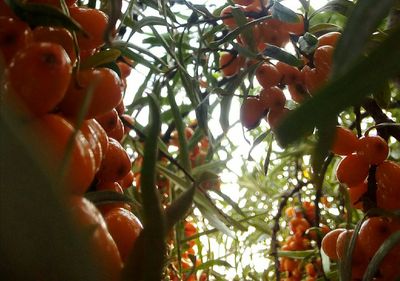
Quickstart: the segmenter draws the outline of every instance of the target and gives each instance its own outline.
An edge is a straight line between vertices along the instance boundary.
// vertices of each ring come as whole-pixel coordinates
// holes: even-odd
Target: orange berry
[[[338,260],[339,258],[336,251],[337,247],[337,241],[338,237],[341,233],[345,231],[346,230],[342,228],[338,228],[331,231],[326,234],[323,238],[321,242],[321,247],[324,252],[330,259],[334,260]]]
[[[353,207],[359,209],[363,209],[363,203],[361,199],[361,198],[367,191],[368,185],[366,181],[365,181],[360,184],[353,186],[349,186],[348,191],[350,199],[350,202]]]
[[[128,174],[131,169],[131,163],[128,155],[119,142],[109,137],[109,145],[102,162],[99,170],[96,175],[96,178],[101,181],[117,181],[122,179]]]
[[[118,114],[116,110],[114,109],[100,115],[97,115],[95,118],[98,122],[103,128],[106,132],[108,132],[112,130],[117,126],[118,118]]]
[[[289,223],[290,230],[297,235],[302,235],[310,226],[309,222],[304,218],[300,217],[295,217],[290,220]]]
[[[42,115],[53,110],[56,106],[63,98],[67,90],[71,75],[72,68],[67,55],[64,50],[60,45],[52,43],[32,43],[24,49],[18,52],[12,61],[6,73],[7,92],[6,100],[19,103],[27,108],[32,113],[36,115]]]
[[[351,230],[346,230],[340,233],[338,237],[337,238],[337,245],[336,250],[338,258],[341,260],[345,257],[346,253],[349,249],[349,244],[351,239],[354,234],[354,229],[349,229]],[[362,263],[367,260],[364,252],[363,249],[360,244],[360,239],[358,235],[356,238],[355,244],[352,255],[352,264],[358,264]]]
[[[387,143],[382,137],[378,136],[366,136],[359,139],[359,144],[357,150],[357,154],[361,155],[371,164],[377,165],[381,163],[388,157],[389,153],[389,148]]]
[[[360,245],[368,259],[372,258],[373,256],[385,240],[394,232],[400,230],[400,223],[399,219],[394,218],[382,217],[371,217],[364,221],[360,229],[358,238],[359,236]],[[392,254],[399,253],[400,245],[398,245],[391,249],[391,250],[388,254]]]
[[[133,183],[134,179],[134,174],[132,170],[120,180],[118,182],[121,186],[121,187],[125,189],[131,187]]]
[[[45,146],[48,150],[43,156],[44,159],[50,159],[51,163],[50,169],[55,175],[59,175],[66,152],[69,140],[75,131],[71,124],[59,115],[51,114],[47,114],[35,120],[35,121],[32,125],[36,130],[40,132],[44,139]],[[82,133],[79,131],[76,135],[74,140],[70,159],[62,182],[69,193],[81,195],[86,191],[94,178],[95,166],[94,156],[89,144]]]
[[[92,94],[88,109],[84,119],[88,119],[96,117],[109,111],[119,104],[122,98],[122,93],[120,87],[120,80],[115,72],[107,68],[101,68],[97,69],[90,69],[82,70],[77,74],[78,85],[75,80],[71,82],[63,100],[61,102],[59,106],[61,112],[67,116],[75,118],[81,109],[86,95],[90,93]]]
[[[368,175],[369,169],[369,163],[365,159],[365,158],[356,154],[351,154],[342,159],[337,168],[336,173],[337,178],[340,182],[345,184],[348,186],[353,186],[357,185],[361,183],[365,180]]]
[[[329,32],[319,37],[318,38],[318,47],[326,45],[333,46],[333,48],[336,44],[338,39],[340,38],[341,34],[340,32]]]
[[[283,83],[288,85],[293,84],[303,84],[303,78],[299,69],[295,67],[282,62],[277,62],[276,67],[283,77],[282,80]]]
[[[243,126],[248,129],[252,129],[258,126],[262,117],[263,117],[265,113],[265,109],[263,105],[258,98],[250,97],[243,101],[240,111],[240,119]]]
[[[117,123],[115,127],[111,130],[107,132],[107,134],[109,137],[114,139],[120,142],[121,142],[124,136],[124,126],[121,119],[117,115]]]
[[[0,62],[3,60],[7,66],[15,54],[29,44],[32,40],[32,32],[28,25],[24,22],[14,18],[0,16]],[[1,2],[5,0],[1,0]]]
[[[244,63],[244,61],[240,56],[234,55],[228,52],[223,52],[220,54],[219,61],[219,65],[223,75],[226,76],[232,76],[237,74]]]
[[[247,6],[253,3],[255,0],[233,0],[234,3],[239,5],[246,6]]]
[[[275,86],[279,84],[282,78],[281,74],[275,66],[269,63],[264,63],[258,67],[256,71],[256,76],[257,80],[263,88],[269,88]]]
[[[328,77],[322,72],[315,68],[311,68],[307,65],[303,67],[301,71],[304,82],[305,87],[311,95],[314,95],[326,82]]]
[[[351,154],[356,151],[359,146],[359,141],[357,137],[351,130],[341,126],[336,126],[334,139],[331,151],[334,153],[338,155],[342,155],[343,156]]]
[[[264,104],[265,108],[277,109],[281,109],[285,106],[286,98],[283,92],[280,88],[276,87],[271,87],[269,88],[264,88],[260,93],[260,102]]]
[[[92,123],[94,119],[90,119],[84,121],[80,130],[88,142],[93,153],[93,156],[95,165],[95,169],[96,173],[99,168],[105,152],[102,150],[102,146],[100,142],[100,137],[98,132],[94,127],[89,124]]]
[[[78,42],[80,49],[85,50],[91,50],[99,47],[104,44],[104,33],[106,29],[108,22],[108,18],[106,14],[100,10],[83,7],[70,7],[69,9],[71,17],[79,23],[85,32],[86,32],[87,36],[81,33],[77,33]]]
[[[106,223],[98,209],[88,200],[83,197],[75,196],[70,198],[71,209],[74,221],[82,232],[82,236],[88,239],[89,246],[93,259],[96,264],[96,270],[99,270],[101,276],[105,278],[104,280],[116,281],[120,280],[121,273],[123,264],[116,244],[109,232]]]
[[[302,15],[298,15],[299,21],[295,23],[291,23],[287,22],[284,23],[284,27],[288,32],[299,36],[304,34],[305,33],[304,18]]]
[[[273,129],[277,127],[280,123],[283,117],[284,118],[290,111],[290,110],[286,108],[282,108],[280,109],[270,109],[268,112],[267,117],[267,121],[270,127],[271,128]]]
[[[334,49],[333,47],[328,45],[324,45],[324,46],[319,47],[315,50],[314,55],[314,64],[316,68],[320,71],[324,73],[329,73],[331,69]]]
[[[108,229],[116,244],[120,253],[122,261],[126,262],[134,247],[136,240],[143,228],[142,224],[134,214],[128,210],[121,208],[114,208],[105,214],[104,218],[107,225]]]
[[[196,234],[197,232],[197,230],[195,226],[192,222],[186,222],[185,221],[184,226],[185,237],[190,237]]]
[[[387,160],[380,164],[379,164],[376,170],[376,176],[377,190],[376,192],[377,206],[389,210],[395,210],[400,209],[400,201],[398,198],[399,191],[400,173],[400,165],[392,161]]]
[[[60,0],[27,0],[26,2],[28,3],[43,4],[54,6],[58,8],[61,8],[61,4]],[[66,5],[69,7],[73,5],[78,1],[76,0],[65,0]]]
[[[310,98],[310,96],[308,92],[306,91],[305,87],[301,84],[291,84],[287,86],[291,97],[293,101],[298,102],[296,103],[301,103]]]
[[[66,28],[57,27],[39,26],[32,30],[33,36],[33,40],[37,42],[46,42],[55,43],[61,45],[64,49],[68,55],[72,64],[74,64],[76,60],[76,56],[74,48],[74,44],[72,35]]]
[[[284,23],[279,20],[275,19],[267,19],[267,20],[261,23],[259,27],[260,27],[260,30],[262,38],[261,38],[263,42],[269,44],[274,45],[279,47],[283,47],[285,44],[289,42],[290,38],[289,33],[286,29]]]
[[[5,1],[6,0],[0,0],[0,17],[3,17],[16,18],[16,17],[13,11],[8,5]],[[1,24],[0,26],[2,26]]]
[[[232,9],[234,8],[238,8],[244,11],[244,8],[240,6],[227,6],[221,10],[220,16],[222,19],[224,25],[230,29],[233,29],[237,27],[237,24],[232,14]]]

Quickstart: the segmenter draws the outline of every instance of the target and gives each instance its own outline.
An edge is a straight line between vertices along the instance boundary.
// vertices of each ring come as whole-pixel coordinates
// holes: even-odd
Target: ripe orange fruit
[[[395,210],[400,209],[400,200],[398,200],[399,189],[400,175],[400,165],[392,161],[387,160],[377,166],[375,178],[376,176],[377,189],[376,193],[377,205],[378,207],[390,210]]]
[[[333,47],[328,45],[324,45],[324,46],[319,47],[315,50],[314,55],[314,64],[315,66],[320,72],[329,74],[331,69],[334,49]]]
[[[99,170],[96,175],[96,178],[101,181],[117,181],[122,179],[128,174],[131,169],[131,163],[129,157],[127,153],[124,149],[119,142],[109,137],[109,145],[102,162]]]
[[[117,123],[115,127],[111,130],[107,132],[107,134],[109,137],[114,139],[120,142],[121,142],[123,138],[125,133],[124,130],[124,125],[121,120],[119,116],[117,116]]]
[[[338,39],[340,38],[341,34],[340,32],[329,32],[319,37],[318,38],[318,47],[326,45],[333,46],[333,48],[336,44]]]
[[[269,88],[275,86],[277,86],[280,82],[282,78],[281,74],[275,66],[269,63],[264,63],[258,67],[256,71],[256,76],[257,80],[263,88]]]
[[[81,26],[86,33],[87,36],[78,32],[77,34],[78,43],[81,50],[90,50],[98,48],[104,44],[104,33],[106,29],[108,22],[108,18],[106,14],[100,10],[83,7],[70,7],[69,9],[71,17],[77,21]]]
[[[263,104],[258,98],[252,97],[248,97],[248,98],[244,100],[241,106],[240,113],[240,119],[243,126],[248,129],[252,129],[258,126],[262,117],[263,117],[265,113],[265,109]]]
[[[270,127],[271,128],[273,129],[277,127],[281,121],[290,111],[289,109],[285,108],[277,109],[279,108],[269,109],[267,116],[267,121]]]
[[[55,43],[61,45],[64,49],[70,58],[71,64],[74,64],[76,60],[76,56],[74,48],[74,44],[72,34],[68,30],[64,28],[58,27],[39,26],[32,30],[33,40],[37,42],[46,42]]]
[[[333,144],[331,150],[334,153],[338,155],[342,155],[343,156],[351,154],[356,151],[359,146],[359,140],[357,137],[351,130],[341,126],[336,126],[334,140],[333,139]]]
[[[87,237],[93,260],[97,264],[96,269],[101,272],[100,276],[104,277],[104,280],[116,281],[120,280],[121,271],[123,265],[117,246],[112,237],[107,229],[106,223],[98,209],[89,201],[83,197],[77,196],[72,196],[69,201],[71,208],[73,218],[78,228],[82,231],[83,237]]]
[[[99,123],[94,119],[88,119],[90,120],[89,125],[95,132],[97,136],[98,140],[100,144],[103,156],[104,157],[106,150],[107,152],[108,146],[108,137],[106,133]]]
[[[100,167],[104,154],[104,151],[102,150],[102,146],[100,142],[100,137],[98,132],[90,123],[94,122],[94,119],[90,119],[84,121],[80,130],[88,142],[93,153],[93,155],[95,166],[95,171],[97,172]]]
[[[284,27],[288,32],[299,36],[304,34],[305,33],[304,18],[302,15],[298,15],[299,21],[296,23],[290,23],[286,22],[284,23]]]
[[[260,93],[260,98],[259,96],[260,101],[265,107],[266,108],[277,109],[281,109],[285,106],[286,100],[286,98],[283,92],[280,88],[276,87],[272,87],[268,88],[264,88]]]
[[[321,242],[321,247],[324,252],[330,259],[334,260],[338,260],[339,258],[336,251],[337,247],[337,242],[338,236],[343,232],[347,230],[343,228],[337,228],[327,233],[323,238]]]
[[[244,6],[247,6],[253,3],[255,0],[234,0],[233,2],[236,4]]]
[[[359,155],[355,154],[350,154],[341,160],[337,168],[336,173],[337,178],[340,182],[345,184],[348,186],[353,186],[357,185],[361,183],[365,180],[368,175],[369,169],[369,163],[365,159],[365,158]]]
[[[133,183],[134,179],[134,174],[132,170],[119,181],[118,182],[121,186],[121,187],[125,189],[131,187]]]
[[[322,87],[326,82],[328,78],[326,74],[322,72],[315,68],[311,68],[307,65],[302,68],[301,72],[303,79],[305,88],[306,88],[311,95],[314,95],[316,91]]]
[[[65,156],[68,143],[74,132],[73,126],[61,116],[53,114],[47,114],[33,121],[31,126],[40,133],[43,138],[41,141],[45,143],[43,147],[47,149],[43,151],[43,158],[50,162],[50,172],[57,176],[59,175]],[[70,160],[66,169],[66,172],[62,181],[66,188],[68,193],[81,195],[86,191],[94,178],[95,166],[94,156],[89,144],[82,133],[78,131],[73,142]]]
[[[106,222],[108,229],[116,244],[120,253],[122,261],[126,262],[134,246],[136,240],[143,228],[142,224],[134,214],[130,211],[123,208],[114,208],[105,214],[104,218]]]
[[[240,6],[227,6],[221,10],[220,16],[224,25],[230,29],[233,29],[237,27],[237,24],[232,14],[232,9],[234,8],[238,8],[244,11],[244,8]]]
[[[282,80],[283,83],[288,85],[293,84],[303,84],[303,78],[299,69],[295,67],[282,62],[277,62],[276,67],[283,77]]]
[[[383,162],[388,157],[389,153],[389,147],[386,141],[382,137],[378,136],[366,136],[359,139],[359,144],[357,148],[357,154],[361,155],[371,164],[377,165]]]
[[[270,18],[266,20],[259,25],[261,26],[259,26],[262,38],[261,38],[263,42],[269,44],[274,45],[279,47],[283,47],[285,44],[289,42],[290,38],[289,33],[286,29],[284,23],[279,20]]]
[[[354,186],[349,186],[348,191],[350,199],[351,205],[355,208],[359,209],[363,209],[363,203],[361,200],[361,198],[367,191],[368,186],[367,181],[366,181]]]
[[[301,103],[310,98],[310,96],[303,84],[289,84],[288,87],[289,92],[292,99],[294,101],[298,103]]]
[[[122,94],[120,87],[120,80],[115,72],[107,68],[100,68],[98,69],[91,69],[81,70],[77,75],[78,85],[75,80],[71,82],[64,98],[59,105],[61,112],[67,116],[75,118],[81,109],[86,95],[92,92],[92,97],[90,101],[89,107],[84,118],[87,119],[94,118],[111,110],[121,102]]]
[[[108,212],[116,208],[122,208],[126,209],[130,211],[131,210],[131,206],[127,203],[121,202],[103,202],[97,204],[97,207],[103,215],[103,216]],[[110,191],[115,192],[120,194],[124,194],[124,192],[122,188],[119,183],[115,182],[100,182],[96,184],[95,189],[98,191]]]
[[[354,234],[354,229],[349,229],[351,230],[346,230],[342,232],[341,232],[337,238],[337,243],[336,250],[338,258],[342,260],[345,256],[347,251],[349,250],[349,246],[350,240]],[[354,249],[352,255],[352,264],[364,264],[365,261],[367,261],[364,251],[360,244],[360,239],[358,235],[356,238]]]
[[[0,16],[0,61],[4,61],[7,66],[11,60],[18,51],[22,49],[29,44],[32,40],[32,31],[26,23],[15,18]],[[4,7],[1,7],[1,12]]]
[[[63,98],[67,90],[71,75],[72,68],[68,57],[64,50],[60,45],[52,43],[32,43],[24,49],[18,52],[11,62],[6,74],[6,81],[8,90],[6,99],[10,98],[10,101],[20,103],[35,115],[42,115],[53,110],[56,106]]]
[[[95,118],[103,128],[106,132],[113,130],[117,125],[118,119],[118,114],[116,110],[114,109],[111,110],[103,114],[96,116]]]
[[[400,230],[400,223],[399,219],[386,217],[371,217],[364,221],[360,229],[359,233],[359,237],[360,245],[368,259],[372,258],[372,257],[376,252],[385,240],[394,232]],[[400,249],[400,245],[393,248],[387,255],[398,253]]]
[[[305,231],[309,228],[310,228],[310,224],[309,223],[305,218],[301,217],[294,217],[296,218],[292,218],[289,222],[289,227],[292,232],[296,235],[303,235]]]
[[[232,53],[227,52],[223,52],[220,54],[219,61],[219,66],[221,70],[223,75],[228,77],[237,74],[244,63],[244,61],[241,56],[230,54]]]

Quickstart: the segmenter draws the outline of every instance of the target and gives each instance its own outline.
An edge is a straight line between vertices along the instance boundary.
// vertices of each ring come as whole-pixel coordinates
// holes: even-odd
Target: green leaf
[[[82,28],[79,23],[72,18],[64,14],[61,10],[49,5],[35,4],[23,4],[19,1],[13,0],[4,0],[12,9],[17,16],[22,20],[26,22],[31,26],[50,26],[54,27],[56,26],[63,27],[71,31],[75,31],[80,32],[85,34],[85,32]]]
[[[163,18],[154,16],[146,16],[141,20],[137,22],[133,22],[133,25],[128,26],[132,28],[131,34],[133,35],[136,32],[140,30],[142,28],[146,26],[156,26],[154,25],[168,26],[168,25],[167,21]]]
[[[188,189],[166,208],[165,212],[166,222],[166,226],[167,232],[171,230],[174,225],[187,214],[193,203],[193,200],[195,192],[195,186],[193,185],[192,187]]]
[[[279,20],[283,22],[293,23],[297,23],[300,21],[299,17],[295,12],[283,5],[279,2],[278,1],[274,1],[274,3],[272,7],[271,8],[272,17]]]
[[[229,129],[230,127],[229,116],[233,95],[228,95],[222,97],[220,104],[221,109],[220,110],[220,116],[219,121],[223,131],[224,132],[226,133]]]
[[[212,259],[214,260],[209,260],[203,263],[196,267],[196,270],[205,270],[215,266],[220,266],[229,268],[233,268],[234,267],[227,262],[227,261],[219,259]]]
[[[306,101],[302,105],[287,116],[276,130],[276,135],[279,142],[284,146],[294,142],[306,135],[315,127],[323,126],[348,107],[359,103],[367,95],[379,89],[384,81],[400,72],[400,66],[397,62],[400,58],[400,54],[396,46],[400,43],[400,28],[396,28],[391,35],[369,54],[369,56],[360,60],[349,68],[347,72],[340,75],[333,80],[316,94],[313,98]]]
[[[333,74],[335,75],[342,72],[351,66],[362,54],[365,48],[366,43],[371,35],[376,29],[377,26],[382,22],[383,18],[387,15],[395,0],[381,0],[378,6],[375,0],[365,0],[363,1],[358,1],[353,9],[350,17],[349,17],[343,32],[335,48],[333,64]],[[360,23],[362,23],[362,28],[360,28]]]
[[[317,36],[330,32],[337,31],[341,32],[342,31],[342,27],[339,26],[334,24],[328,23],[320,23],[322,24],[317,24],[312,26],[309,28],[309,32]]]
[[[302,61],[292,54],[288,52],[283,49],[273,45],[267,44],[267,46],[263,51],[263,55],[264,55],[271,58],[276,59],[280,61],[293,66],[298,67],[303,65]]]
[[[296,259],[304,259],[316,254],[316,250],[304,250],[302,251],[278,251],[278,256],[281,257],[286,257]]]
[[[333,12],[338,13],[345,16],[348,16],[355,4],[351,1],[347,0],[331,0],[325,5],[311,14],[310,19],[316,15],[321,13],[324,12]]]
[[[318,44],[318,38],[312,34],[308,32],[307,31],[304,35],[299,38],[298,42],[300,50],[304,53],[308,55],[312,55],[315,50]]]
[[[156,168],[158,153],[158,139],[161,125],[160,118],[160,107],[157,99],[153,94],[149,94],[149,105],[150,109],[149,116],[149,123],[146,132],[147,137],[144,147],[144,151],[143,162],[141,170],[141,196],[143,207],[143,224],[144,228],[139,237],[143,237],[142,243],[146,251],[143,253],[132,251],[131,255],[128,259],[125,274],[129,278],[136,280],[137,276],[141,276],[145,280],[161,280],[162,271],[164,263],[164,257],[166,249],[164,238],[166,234],[165,219],[164,213],[162,208],[156,183]],[[138,259],[141,254],[142,257],[139,261]],[[155,89],[156,93],[160,90]]]
[[[375,275],[377,271],[378,273],[380,263],[382,262],[385,257],[395,246],[399,245],[400,241],[400,231],[396,231],[387,238],[382,244],[370,261],[362,279],[364,281],[372,281]]]
[[[385,82],[382,87],[378,90],[373,92],[373,96],[377,103],[381,108],[387,109],[389,106],[391,98],[391,93],[390,86],[388,82]]]
[[[106,191],[99,191],[89,192],[85,193],[85,197],[96,205],[100,205],[121,202],[119,203],[124,203],[133,204],[131,203],[139,204],[139,203],[126,195],[113,191],[108,191],[104,190]]]
[[[108,49],[98,52],[97,52],[93,55],[82,61],[80,65],[81,69],[87,69],[92,68],[109,63],[114,62],[115,62],[120,55],[121,55],[121,51],[116,49]]]

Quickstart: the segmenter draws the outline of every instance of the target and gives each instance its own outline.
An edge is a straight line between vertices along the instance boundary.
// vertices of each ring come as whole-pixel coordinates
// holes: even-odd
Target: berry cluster
[[[25,130],[38,140],[43,161],[47,164],[48,174],[54,178],[61,191],[77,225],[85,234],[94,262],[100,273],[107,280],[119,280],[122,269],[142,228],[141,223],[132,212],[128,204],[116,202],[96,206],[83,196],[89,191],[109,191],[123,194],[125,189],[132,186],[133,178],[131,158],[120,143],[130,130],[122,124],[121,118],[132,121],[128,115],[124,115],[125,108],[122,100],[126,77],[129,75],[131,68],[129,60],[121,57],[116,63],[119,68],[119,76],[115,71],[105,67],[85,67],[85,60],[105,48],[104,35],[108,22],[108,16],[100,10],[77,6],[74,0],[66,1],[68,8],[67,15],[80,24],[85,33],[71,33],[68,29],[58,26],[37,26],[23,21],[15,15],[5,2],[0,0],[0,65],[4,68],[1,110],[5,112],[13,112]],[[59,8],[61,1],[51,0],[30,0],[29,3],[50,5]]]
[[[285,212],[287,217],[289,218],[289,228],[291,232],[291,235],[287,236],[281,247],[281,251],[300,251],[311,250],[316,246],[315,242],[318,238],[318,232],[325,233],[329,231],[329,229],[325,224],[318,228],[312,227],[315,223],[315,205],[305,200],[300,207],[288,207]],[[283,280],[287,281],[292,280],[302,280],[313,281],[320,277],[322,273],[321,262],[320,258],[315,258],[314,256],[304,260],[295,258],[285,257],[280,257],[280,272],[284,274]]]
[[[265,118],[271,128],[275,128],[282,117],[288,113],[289,109],[285,107],[286,97],[283,91],[286,87],[293,102],[300,103],[309,98],[327,81],[331,70],[333,50],[340,33],[336,32],[329,32],[319,37],[314,50],[311,54],[300,54],[300,58],[305,62],[301,69],[282,62],[273,63],[271,59],[266,59],[261,63],[255,60],[249,60],[234,51],[220,53],[219,64],[223,75],[229,77],[238,73],[242,67],[246,67],[255,63],[259,63],[255,74],[257,80],[262,87],[261,92],[256,96],[248,97],[243,101],[241,109],[241,123],[248,129],[252,129],[258,126],[261,119]],[[275,18],[268,18],[252,26],[250,32],[252,40],[250,43],[247,34],[240,34],[236,39],[237,44],[256,52],[261,52],[269,45],[283,47],[293,39],[298,38],[305,33],[305,25],[303,16],[299,15],[299,23],[287,23]],[[260,1],[235,1],[236,6],[227,6],[221,12],[222,21],[229,30],[238,26],[232,12],[235,8],[241,10],[246,16],[247,21],[264,16],[270,15],[268,1],[262,6]],[[293,44],[297,44],[294,39]]]
[[[359,138],[349,129],[339,126],[336,129],[332,152],[338,155],[344,156],[337,167],[336,174],[338,181],[346,186],[352,207],[366,211],[374,207],[394,211],[400,209],[397,187],[398,183],[397,179],[400,175],[400,166],[396,163],[386,159],[389,155],[389,148],[387,143],[381,136],[366,136]],[[400,230],[400,221],[398,217],[386,216],[373,216],[368,218],[362,223],[359,233],[356,233],[354,248],[351,257],[352,280],[362,280],[364,274],[369,263],[380,247],[391,234]],[[322,240],[322,250],[334,261],[341,261],[345,258],[350,240],[355,233],[353,229],[338,228],[328,233]],[[391,249],[380,264],[373,280],[396,280],[400,273],[399,267],[393,266],[400,261],[399,249],[400,244]]]

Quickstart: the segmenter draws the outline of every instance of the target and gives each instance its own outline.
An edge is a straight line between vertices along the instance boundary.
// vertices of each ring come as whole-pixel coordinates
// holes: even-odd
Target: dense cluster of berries
[[[280,119],[288,113],[289,109],[285,107],[286,97],[283,90],[287,88],[291,98],[295,102],[300,103],[309,98],[326,82],[331,70],[333,50],[340,33],[336,32],[329,32],[319,37],[314,52],[310,55],[300,55],[305,64],[300,69],[282,62],[273,63],[269,58],[259,65],[256,70],[256,79],[263,88],[258,96],[248,97],[243,101],[241,109],[241,121],[244,127],[251,129],[257,127],[264,117],[271,128],[275,128]],[[269,45],[284,47],[290,40],[291,36],[298,37],[305,33],[304,17],[299,15],[299,23],[287,23],[274,18],[269,18],[252,26],[250,34],[254,42],[247,42],[243,33],[236,38],[237,43],[256,52],[262,52]],[[236,28],[237,24],[232,13],[233,8],[240,9],[246,16],[247,20],[252,20],[254,16],[267,12],[268,1],[264,1],[265,7],[261,6],[261,1],[233,1],[238,5],[225,7],[221,12],[221,16],[226,27],[230,29]],[[242,67],[243,68],[258,62],[254,60],[249,60],[233,51],[220,53],[219,65],[223,75],[229,77],[238,73]]]
[[[366,211],[373,207],[394,211],[399,209],[398,180],[400,176],[400,165],[387,159],[390,150],[387,143],[381,136],[366,136],[359,138],[349,129],[338,126],[336,130],[332,152],[338,155],[344,156],[337,168],[336,175],[339,182],[346,185],[352,207]],[[351,266],[352,270],[352,280],[361,280],[370,261],[384,241],[393,233],[400,230],[400,221],[398,217],[380,216],[374,216],[366,219],[362,224],[359,232],[355,238],[355,245],[352,254]],[[322,241],[322,250],[334,261],[339,261],[344,259],[347,251],[350,239],[354,234],[354,230],[338,228],[328,233]],[[396,265],[400,262],[399,245],[391,249],[380,264],[373,280],[396,280],[400,273],[400,269]]]
[[[286,210],[286,215],[289,219],[289,227],[291,234],[284,239],[286,240],[282,243],[281,250],[284,251],[301,251],[313,249],[316,246],[314,241],[318,240],[318,232],[325,233],[329,231],[329,227],[322,225],[318,229],[312,226],[315,224],[315,205],[310,202],[306,201],[302,203],[302,207],[288,207]],[[318,258],[312,257],[306,260],[287,257],[280,257],[280,272],[284,274],[284,278],[281,280],[288,281],[304,280],[311,281],[317,280],[321,276],[322,272],[321,261],[319,257]]]
[[[120,118],[125,110],[122,100],[124,88],[124,81],[130,72],[130,66],[123,59],[116,64],[120,67],[120,77],[111,69],[103,67],[76,68],[77,58],[84,62],[86,58],[100,51],[104,44],[104,34],[108,21],[107,15],[99,10],[76,6],[75,0],[67,1],[69,15],[80,24],[86,34],[76,33],[78,48],[74,47],[74,38],[71,32],[65,28],[57,26],[31,26],[17,17],[3,0],[0,0],[0,66],[5,69],[2,79],[5,85],[1,97],[1,111],[16,112],[24,129],[40,140],[43,160],[48,164],[48,174],[57,179],[58,186],[63,187],[62,191],[79,229],[92,235],[87,235],[89,248],[99,271],[106,280],[118,280],[124,265],[142,228],[141,223],[132,212],[128,204],[117,202],[96,206],[83,196],[89,190],[101,191],[105,190],[120,193],[126,188],[132,186],[131,158],[120,143],[129,131],[123,124]],[[31,0],[26,2],[59,6],[61,2],[54,0]],[[130,120],[128,115],[125,119]]]

